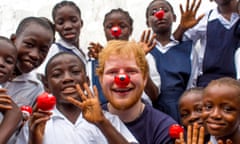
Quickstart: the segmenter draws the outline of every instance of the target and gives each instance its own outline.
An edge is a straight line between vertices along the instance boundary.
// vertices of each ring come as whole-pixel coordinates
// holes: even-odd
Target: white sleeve
[[[237,77],[235,78],[240,79],[240,48],[238,48],[235,53],[235,58],[234,56],[235,60],[235,64]]]
[[[159,89],[159,93],[160,95],[161,80],[160,74],[158,72],[156,64],[154,57],[150,54],[148,54],[147,53],[146,58],[148,62],[149,68],[149,74],[151,78],[154,83],[158,88]]]

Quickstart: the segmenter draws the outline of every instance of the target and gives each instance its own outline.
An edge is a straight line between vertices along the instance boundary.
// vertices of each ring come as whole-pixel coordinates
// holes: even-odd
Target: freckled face
[[[235,88],[225,85],[216,85],[212,86],[204,93],[203,98],[203,114],[202,116],[205,121],[208,132],[212,135],[218,137],[226,136],[227,135],[233,135],[238,129],[240,122],[240,110],[239,105],[240,101]]]
[[[130,58],[120,57],[117,55],[113,55],[109,57],[109,59],[105,62],[103,76],[100,77],[101,87],[102,85],[103,92],[110,104],[111,103],[112,104],[114,108],[122,110],[128,109],[139,101],[145,85],[146,83],[146,79],[144,79],[139,67],[137,65],[134,57],[132,54]],[[118,85],[114,83],[114,77],[118,74],[124,74],[122,73],[128,74],[130,77],[130,83],[124,88],[118,87]]]

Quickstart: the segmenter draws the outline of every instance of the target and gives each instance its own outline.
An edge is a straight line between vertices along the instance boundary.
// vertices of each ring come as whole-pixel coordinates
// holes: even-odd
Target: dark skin
[[[84,65],[80,61],[75,55],[65,54],[55,58],[48,66],[47,69],[47,73],[45,79],[46,89],[54,95],[56,96],[57,100],[56,107],[70,122],[75,123],[81,112],[84,118],[98,127],[103,133],[106,137],[109,143],[128,143],[125,139],[111,124],[104,116],[98,98],[98,93],[96,87],[94,87],[94,92],[92,93],[88,86],[89,82],[84,70]],[[30,123],[30,143],[38,144],[42,144],[43,140],[44,132],[46,123],[50,118],[51,113],[46,111],[42,111],[38,109],[34,109],[34,111],[29,123]],[[81,89],[85,89],[88,95],[85,95]]]
[[[196,18],[196,14],[198,9],[199,9],[201,2],[201,0],[198,0],[197,4],[196,1],[197,0],[193,0],[192,4],[190,6],[189,1],[190,0],[187,0],[185,11],[183,9],[182,5],[180,5],[181,15],[181,21],[178,27],[174,33],[174,35],[175,39],[180,40],[182,40],[183,35],[186,30],[193,27],[194,26],[201,20],[204,15],[203,14]],[[236,0],[215,0],[215,1],[217,4],[218,9],[221,15],[226,19],[230,21],[231,17],[231,15],[233,12],[237,12],[237,6],[236,8],[237,2]],[[212,1],[214,0],[209,0]]]
[[[0,143],[7,143],[7,142],[12,135],[17,129],[18,125],[21,120],[22,116],[22,114],[18,106],[12,101],[11,96],[7,95],[7,90],[2,88],[0,88],[0,112],[2,113],[4,117],[1,123],[0,124]]]

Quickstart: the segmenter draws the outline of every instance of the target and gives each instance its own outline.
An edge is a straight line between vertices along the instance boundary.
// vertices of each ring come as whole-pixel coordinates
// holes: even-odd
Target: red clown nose
[[[157,11],[154,15],[155,17],[159,19],[163,19],[165,12],[162,10]]]
[[[119,87],[121,88],[125,88],[130,82],[130,77],[126,74],[118,74],[120,75],[116,75],[114,79],[115,84]]]
[[[111,32],[112,36],[117,37],[119,37],[121,35],[122,31],[120,27],[116,26],[115,26],[111,28]]]
[[[24,119],[26,116],[26,118],[30,116],[32,113],[32,107],[30,106],[21,106],[20,109],[23,114]]]
[[[182,132],[183,133],[184,132],[184,128],[178,124],[174,124],[170,126],[169,130],[169,134],[171,138],[175,139],[179,139],[180,137],[180,133]]]
[[[56,99],[55,96],[52,95],[47,93],[48,92],[45,92],[43,93],[37,97],[37,107],[42,110],[47,111],[53,109],[53,107],[54,107],[56,103]]]

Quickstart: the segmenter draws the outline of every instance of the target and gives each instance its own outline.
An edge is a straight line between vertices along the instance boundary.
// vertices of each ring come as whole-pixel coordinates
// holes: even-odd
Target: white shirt
[[[43,144],[108,144],[107,140],[100,130],[95,125],[90,123],[83,118],[81,113],[77,120],[75,124],[72,123],[63,115],[55,108],[52,112],[53,112],[53,114],[50,119],[46,124],[44,135],[44,140]],[[108,112],[104,111],[105,116],[112,124],[128,141],[133,143],[137,143],[137,140],[135,138],[121,121],[117,116],[113,115]],[[16,144],[27,144],[28,142],[28,124],[26,124],[23,128],[18,137]]]
[[[211,10],[205,13],[205,16],[201,19],[197,25],[190,29],[185,32],[183,40],[189,39],[193,40],[194,44],[196,48],[194,49],[198,50],[199,57],[198,58],[198,66],[194,67],[197,69],[193,71],[196,73],[194,74],[195,76],[194,80],[198,78],[196,77],[202,74],[202,64],[205,50],[206,46],[206,41],[207,23],[210,21],[217,19],[219,19],[219,20],[226,29],[230,29],[238,20],[239,19],[239,15],[236,13],[232,13],[230,21],[229,21],[222,16],[219,12],[217,8],[214,8],[209,17],[209,14]],[[234,59],[238,59],[239,63],[240,61],[240,55],[235,55],[238,56]],[[239,71],[240,71],[240,67],[239,70],[236,71]]]
[[[34,72],[35,71],[33,71],[29,73],[25,73],[15,78],[10,82],[8,82],[5,86],[5,87],[8,91],[7,92],[12,98],[15,103],[19,106],[26,105],[30,105],[31,107],[34,103],[38,95],[42,93],[44,90],[42,83],[38,80]]]

